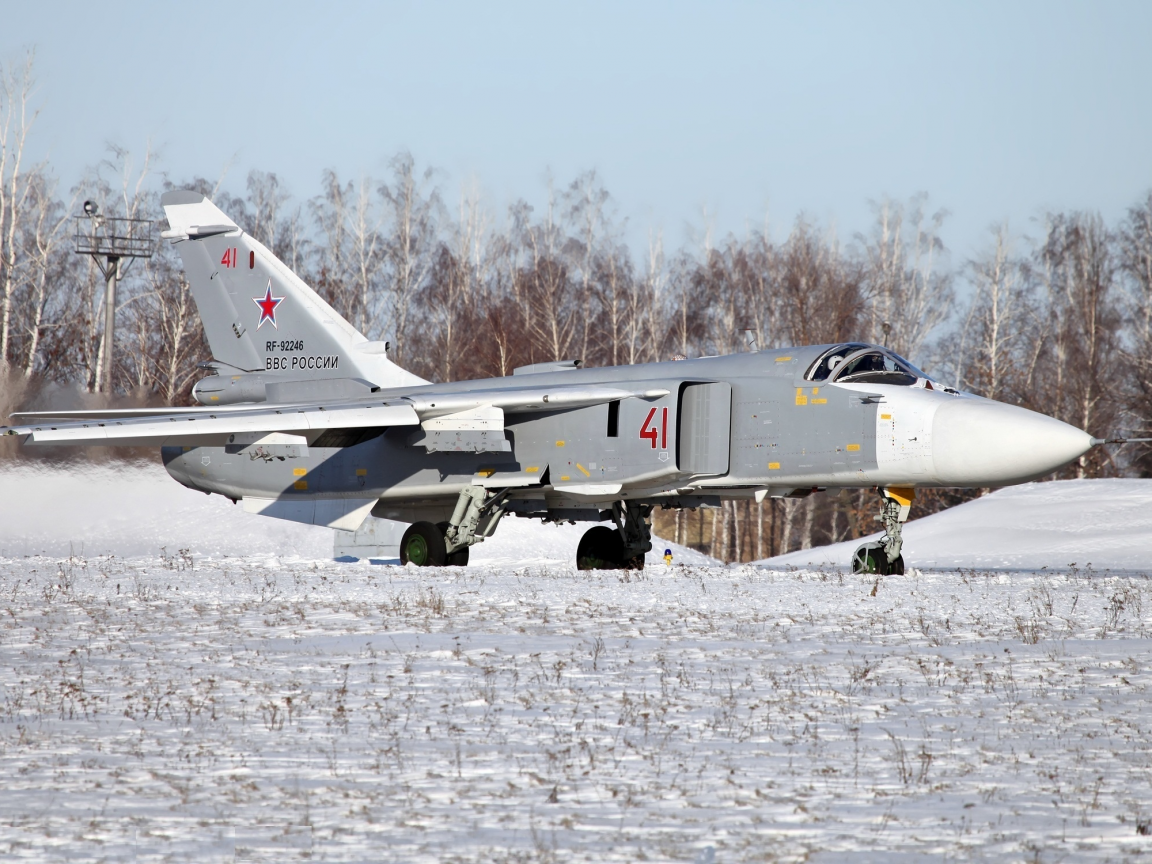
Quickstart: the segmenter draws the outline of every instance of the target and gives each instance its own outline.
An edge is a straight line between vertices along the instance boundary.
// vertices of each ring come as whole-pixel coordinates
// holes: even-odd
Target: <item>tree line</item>
[[[72,251],[79,201],[94,200],[105,215],[163,219],[158,196],[167,188],[191,188],[208,195],[245,230],[266,245],[370,339],[391,341],[395,361],[433,382],[505,375],[517,366],[557,359],[580,359],[590,367],[850,340],[882,342],[955,387],[1049,414],[1099,436],[1152,434],[1152,191],[1137,199],[1122,219],[1110,226],[1096,212],[1046,212],[1029,237],[997,224],[972,260],[953,262],[940,237],[947,213],[929,208],[927,197],[875,203],[872,228],[844,243],[834,232],[802,216],[779,238],[767,226],[716,238],[705,224],[694,239],[670,250],[656,231],[640,249],[626,241],[628,225],[594,170],[548,189],[542,206],[518,200],[498,212],[470,187],[448,197],[441,175],[402,152],[391,160],[386,176],[350,178],[328,169],[312,198],[296,199],[274,172],[251,171],[239,196],[202,177],[176,183],[157,171],[154,158],[112,148],[75,188],[62,193],[48,162],[29,164],[27,152],[35,117],[30,61],[0,71],[0,403],[4,413],[48,398],[186,404],[209,352],[180,263],[169,243],[157,243],[154,256],[127,267],[118,297],[111,393],[100,394],[103,279],[90,257]],[[746,560],[874,531],[875,494],[854,492],[662,516],[657,527],[726,560]],[[1150,476],[1152,447],[1094,448],[1062,477]],[[921,514],[955,504],[976,493],[925,492],[916,506]]]

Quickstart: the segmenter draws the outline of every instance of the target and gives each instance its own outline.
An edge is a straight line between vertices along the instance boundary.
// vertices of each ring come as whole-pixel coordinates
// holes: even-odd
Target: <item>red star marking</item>
[[[257,329],[259,330],[265,322],[270,322],[274,328],[278,329],[275,317],[276,308],[286,298],[282,297],[273,297],[271,290],[271,281],[269,281],[265,296],[262,298],[252,298],[254,303],[260,308],[261,314]]]

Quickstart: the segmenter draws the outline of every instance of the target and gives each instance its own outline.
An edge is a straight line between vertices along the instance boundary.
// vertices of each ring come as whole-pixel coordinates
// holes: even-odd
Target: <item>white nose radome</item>
[[[1008,485],[1042,477],[1078,458],[1093,445],[1093,438],[1085,432],[1063,422],[1029,410],[988,400],[960,399],[940,406],[933,420],[932,449],[935,471],[940,482],[947,485],[978,486]]]

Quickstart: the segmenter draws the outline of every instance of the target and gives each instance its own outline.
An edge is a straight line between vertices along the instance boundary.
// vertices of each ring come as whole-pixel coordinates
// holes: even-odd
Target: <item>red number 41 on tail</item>
[[[639,433],[639,437],[650,441],[652,449],[656,449],[658,438],[660,449],[667,449],[668,407],[660,408],[661,416],[659,428],[652,424],[658,409],[654,406],[648,413]]]

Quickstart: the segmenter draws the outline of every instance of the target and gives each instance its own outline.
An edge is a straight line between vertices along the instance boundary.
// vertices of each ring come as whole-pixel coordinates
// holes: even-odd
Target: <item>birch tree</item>
[[[899,204],[886,200],[875,206],[876,220],[870,238],[860,238],[865,262],[866,292],[869,302],[868,340],[884,344],[917,362],[925,362],[920,356],[929,336],[947,319],[952,301],[951,281],[940,260],[945,249],[938,233],[947,214],[941,210],[929,217],[924,212],[926,197],[920,196],[912,200],[909,212]]]
[[[1125,309],[1129,330],[1129,336],[1124,355],[1129,368],[1131,403],[1127,418],[1133,433],[1139,437],[1152,437],[1152,192],[1148,192],[1140,203],[1130,209],[1118,232],[1121,265],[1124,282]],[[1135,445],[1130,457],[1143,477],[1152,476],[1152,448],[1147,444]]]
[[[1020,373],[1027,375],[1027,365],[1019,362],[1027,350],[1026,340],[1029,316],[1026,274],[1020,261],[1015,258],[1008,227],[1005,222],[994,230],[992,249],[969,265],[974,293],[969,314],[966,318],[960,338],[962,355],[970,351],[972,359],[961,361],[960,384],[991,399],[1014,398],[1020,391]]]
[[[1097,213],[1049,214],[1045,241],[1035,254],[1046,293],[1050,333],[1051,355],[1046,359],[1053,375],[1038,381],[1040,401],[1048,413],[1102,438],[1111,434],[1119,413],[1116,361],[1118,357],[1120,318],[1115,288],[1117,263],[1112,236]],[[1076,471],[1077,477],[1087,477],[1093,465],[1098,468],[1107,455],[1093,452],[1080,458]]]
[[[317,272],[315,288],[341,315],[354,322],[358,314],[363,314],[356,307],[356,293],[350,289],[347,256],[347,229],[349,200],[353,195],[352,183],[342,184],[334,170],[329,169],[323,172],[321,184],[323,191],[310,202],[311,211],[319,233],[316,249],[317,259]]]
[[[578,320],[572,301],[573,288],[568,263],[564,254],[564,233],[556,219],[554,198],[550,195],[543,218],[538,224],[531,221],[531,208],[522,202],[515,207],[513,219],[519,254],[519,262],[514,275],[514,290],[524,314],[525,331],[528,338],[529,362],[569,359],[577,331]]]
[[[0,372],[8,372],[10,361],[14,294],[18,285],[18,255],[17,232],[32,186],[22,172],[28,138],[38,113],[30,104],[34,88],[33,69],[33,54],[29,51],[22,65],[13,68],[0,65]]]
[[[487,220],[476,191],[461,191],[457,219],[451,229],[451,234],[440,247],[436,262],[421,299],[429,327],[422,332],[422,340],[427,347],[423,355],[420,372],[436,381],[450,381],[462,376],[470,377],[479,373],[478,365],[471,361],[479,341],[492,338],[492,329],[480,323],[484,316],[480,296],[488,276],[490,264],[484,248]],[[498,355],[495,366],[501,375],[509,358],[507,351],[510,333],[504,332],[502,314],[496,313],[496,344]],[[493,296],[492,301],[498,304],[501,298]]]
[[[23,374],[26,379],[31,378],[37,367],[41,338],[47,324],[46,315],[52,295],[64,287],[70,269],[66,266],[71,250],[66,248],[67,230],[72,202],[65,206],[54,197],[54,184],[41,174],[31,186],[33,191],[25,241],[26,258],[29,263],[28,293],[23,321],[26,339],[23,364]]]
[[[438,224],[442,208],[440,196],[433,183],[434,173],[429,169],[417,176],[414,160],[410,154],[404,152],[392,160],[392,182],[381,185],[378,189],[388,210],[389,232],[385,245],[390,270],[388,276],[390,325],[394,334],[394,360],[404,362],[407,350],[406,341],[410,328],[409,319],[418,291],[425,282],[433,265],[438,244]]]

